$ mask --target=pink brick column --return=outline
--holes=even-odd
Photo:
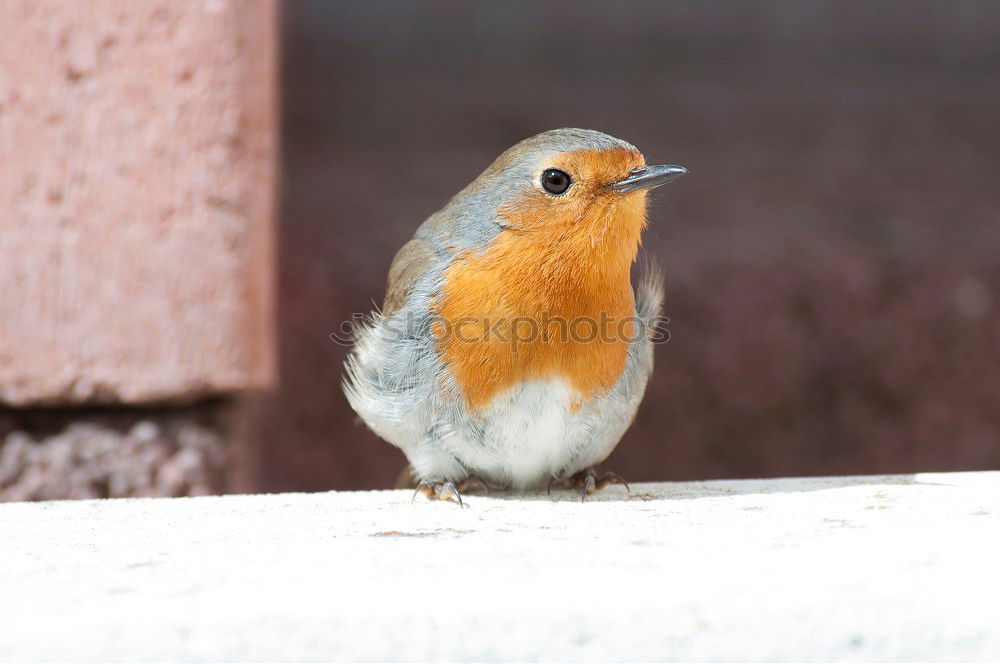
[[[273,320],[273,216],[276,169],[276,10],[274,0],[144,0],[140,2],[97,0],[3,0],[0,9],[0,405],[176,402],[270,386],[275,373]]]

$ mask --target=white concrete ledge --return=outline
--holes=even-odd
[[[1000,472],[879,477],[768,480],[636,485],[628,501],[619,487],[583,504],[567,492],[548,498],[467,497],[467,507],[410,500],[410,492],[335,493],[178,499],[147,499],[0,505],[0,660],[595,660],[1000,660]]]

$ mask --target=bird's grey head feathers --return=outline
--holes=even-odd
[[[561,154],[583,150],[603,151],[617,149],[636,151],[635,147],[625,141],[594,130],[571,128],[564,128],[544,132],[521,141],[504,152],[471,183],[449,201],[445,207],[430,218],[417,234],[440,247],[461,250],[477,249],[486,245],[500,232],[503,223],[496,213],[537,185],[538,177],[549,161]]]

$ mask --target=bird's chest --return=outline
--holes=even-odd
[[[573,411],[584,401],[612,387],[623,372],[635,325],[632,293],[626,273],[624,279],[577,283],[558,280],[530,271],[459,265],[448,271],[436,308],[433,330],[442,362],[472,408],[482,410],[518,386],[533,382],[564,385],[569,409]]]

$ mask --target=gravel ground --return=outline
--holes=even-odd
[[[0,415],[0,500],[11,501],[140,496],[180,496],[216,493],[223,488],[223,467],[227,458],[225,428],[211,407],[175,411],[134,412],[127,410],[94,414],[61,411],[54,413],[9,411]]]

